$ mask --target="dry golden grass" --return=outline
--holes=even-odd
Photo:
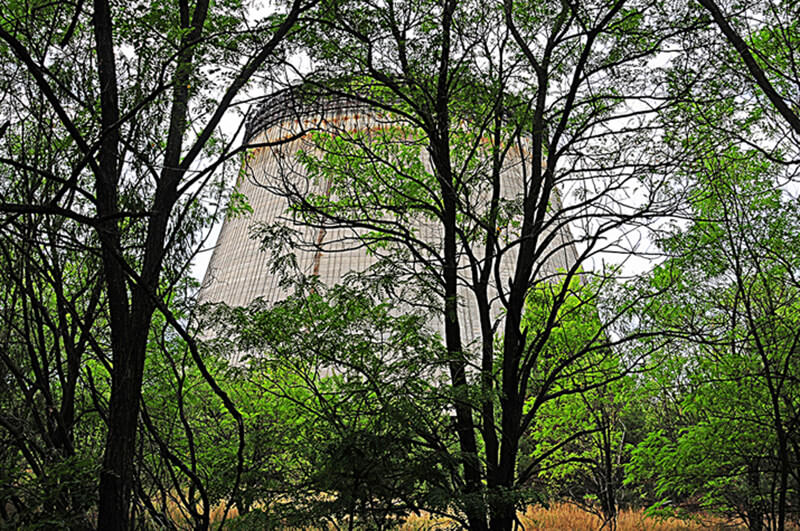
[[[601,519],[570,504],[553,504],[548,510],[540,506],[530,507],[526,513],[520,515],[520,520],[526,531],[540,530],[589,531],[598,531],[602,525]],[[667,520],[655,519],[645,516],[642,510],[625,510],[620,513],[616,531],[660,531],[739,530],[745,527],[717,518],[705,518],[697,522],[688,522],[673,518]],[[453,522],[444,518],[424,516],[410,516],[405,524],[399,528],[403,531],[423,531],[452,528]]]
[[[542,507],[531,507],[521,518],[526,531],[539,530],[597,531],[602,525],[601,519],[570,504],[553,504],[549,510]],[[718,519],[705,519],[701,522],[688,522],[677,519],[660,520],[645,516],[641,510],[625,510],[620,512],[617,525],[617,531],[658,531],[744,529]]]
[[[599,531],[603,523],[598,517],[569,504],[552,504],[549,509],[539,506],[529,508],[526,513],[519,516],[525,531],[549,530],[558,531]],[[620,513],[616,531],[723,531],[746,529],[744,527],[718,518],[705,518],[697,522],[688,522],[677,519],[655,519],[645,516],[642,510],[625,510]],[[451,519],[424,514],[410,516],[403,525],[399,527],[399,531],[428,531],[452,529],[455,524]],[[217,507],[211,512],[211,522],[220,521],[224,508]],[[228,519],[238,517],[238,511],[233,507],[228,513]],[[323,525],[315,529],[324,530],[333,529],[329,526]]]
[[[219,522],[225,514],[225,505],[219,505],[210,510],[210,522]],[[239,512],[237,508],[233,507],[227,511],[226,518],[231,519],[239,516]]]

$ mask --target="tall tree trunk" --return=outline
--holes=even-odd
[[[449,372],[456,395],[453,405],[456,413],[455,423],[461,452],[465,486],[463,491],[465,512],[471,531],[488,531],[485,505],[483,501],[481,473],[472,407],[466,400],[468,387],[458,311],[458,298],[457,199],[450,155],[450,124],[448,104],[449,98],[450,37],[453,16],[457,3],[453,0],[447,0],[442,13],[442,42],[434,113],[428,123],[431,142],[431,153],[442,196],[442,218],[444,243],[444,262],[443,266],[445,339],[449,360]]]
[[[110,6],[106,0],[95,0],[93,21],[97,56],[97,65],[100,90],[101,124],[104,132],[98,156],[98,169],[95,174],[99,223],[98,232],[101,241],[104,276],[109,304],[112,356],[111,393],[109,407],[109,423],[99,487],[98,528],[105,530],[122,530],[127,529],[133,473],[133,458],[139,402],[139,392],[143,362],[143,348],[130,340],[137,335],[136,325],[142,322],[131,322],[126,274],[120,261],[122,256],[118,223],[115,217],[119,210],[118,199],[119,168],[118,151],[120,135],[118,125],[120,114]]]
[[[778,523],[777,527],[778,531],[784,531],[785,527],[787,508],[788,480],[790,468],[787,435],[781,424],[778,428],[778,446],[779,468],[779,490],[778,513]]]
[[[139,403],[144,357],[144,349],[132,344],[126,352],[114,351],[114,368],[112,376],[112,388],[110,400],[109,427],[103,464],[100,481],[100,490],[98,528],[105,530],[125,530],[128,526],[131,494],[133,483],[133,466]]]
[[[457,396],[467,392],[466,365],[463,360],[460,325],[458,314],[457,273],[458,261],[456,239],[456,200],[452,181],[442,177],[442,173],[450,176],[449,165],[441,161],[438,170],[442,184],[443,197],[444,251],[445,262],[444,267],[445,297],[444,303],[445,319],[445,340],[448,353],[451,382],[457,395],[454,402],[456,428],[460,446],[465,483],[465,510],[471,531],[482,531],[488,529],[486,521],[485,510],[480,493],[482,486],[472,407],[464,401],[466,397]],[[437,150],[442,155],[442,150]]]
[[[750,531],[762,531],[763,527],[763,502],[755,499],[759,497],[760,489],[760,474],[758,462],[754,461],[748,465],[746,477],[747,491],[747,518],[749,523],[748,527]]]

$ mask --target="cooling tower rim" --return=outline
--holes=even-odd
[[[265,97],[249,114],[245,122],[245,130],[244,143],[248,144],[260,133],[279,124],[292,120],[298,120],[311,116],[320,116],[331,113],[340,113],[344,111],[360,111],[367,112],[377,107],[359,99],[358,96],[324,89],[318,85],[310,83],[301,83],[277,91]],[[363,93],[368,92],[367,88],[359,91]]]
[[[364,83],[356,87],[352,80],[339,79],[331,82],[331,86],[325,86],[326,82],[320,83],[310,81],[289,86],[268,95],[250,111],[245,121],[244,145],[248,144],[260,133],[286,121],[299,120],[313,116],[323,116],[346,111],[374,112],[382,106],[375,99],[373,104],[368,98],[372,89],[382,85],[376,82]],[[515,113],[511,108],[505,107],[503,111],[505,119],[510,119]],[[344,87],[338,91],[335,86]],[[386,105],[391,107],[391,102],[387,101]]]

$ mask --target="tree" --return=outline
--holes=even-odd
[[[618,510],[627,500],[622,499],[624,468],[628,460],[630,447],[641,435],[642,400],[635,376],[627,371],[625,356],[632,354],[622,349],[613,350],[607,347],[599,310],[591,301],[597,287],[582,283],[575,279],[569,289],[569,297],[561,307],[554,325],[555,329],[543,351],[544,361],[532,376],[531,389],[541,389],[561,362],[573,358],[576,351],[589,345],[596,347],[585,355],[573,359],[568,368],[556,373],[549,392],[554,398],[545,401],[535,393],[529,398],[526,409],[542,402],[531,431],[535,435],[525,447],[521,464],[525,473],[547,490],[542,501],[554,499],[565,500],[599,516],[610,530],[616,529]],[[523,320],[531,326],[546,317],[550,310],[553,295],[560,290],[560,285],[538,286],[529,295]],[[637,373],[645,369],[644,365],[637,368]]]
[[[795,145],[800,134],[800,116],[791,103],[800,89],[800,77],[793,67],[800,39],[797,24],[797,6],[789,3],[771,1],[761,2],[754,6],[729,6],[734,11],[731,15],[724,12],[726,6],[712,0],[699,0],[700,5],[706,10],[730,47],[734,49],[746,70],[743,77],[760,90],[769,103],[760,104],[761,109],[776,111],[790,129],[789,135],[794,139]]]
[[[241,406],[246,413],[250,436],[257,436],[261,443],[250,446],[261,453],[276,452],[269,467],[251,471],[252,499],[260,503],[259,515],[274,523],[308,526],[327,520],[343,525],[384,529],[396,524],[413,511],[447,512],[452,498],[456,464],[447,447],[455,443],[447,413],[447,397],[435,388],[442,367],[446,364],[438,338],[424,327],[425,320],[413,315],[395,315],[390,305],[380,301],[356,282],[328,288],[314,282],[297,286],[297,293],[273,305],[259,299],[246,308],[216,307],[210,316],[219,339],[210,341],[222,353],[229,351],[232,338],[248,365],[239,367],[230,385],[251,403]]]
[[[87,5],[80,1],[67,10],[56,4],[38,3],[33,6],[12,2],[3,4],[0,40],[5,72],[13,73],[3,81],[3,132],[25,138],[25,128],[39,117],[25,113],[36,103],[57,141],[53,149],[59,149],[59,168],[26,158],[25,144],[6,142],[2,159],[4,172],[12,176],[11,182],[32,177],[47,187],[29,186],[38,192],[33,201],[10,195],[1,205],[3,227],[30,214],[67,219],[91,230],[95,242],[85,250],[98,256],[109,337],[111,387],[99,491],[99,528],[120,529],[128,527],[137,423],[150,325],[156,309],[185,333],[165,304],[179,275],[185,270],[197,226],[187,225],[194,207],[218,175],[216,171],[230,156],[230,143],[218,143],[217,129],[231,104],[255,75],[265,70],[308,3],[298,1],[287,4],[285,14],[269,16],[250,26],[246,7],[234,2],[212,4],[206,1],[144,4],[137,9],[134,23],[121,5],[99,0]],[[221,397],[232,416],[239,416],[230,400]],[[26,87],[25,97],[16,98],[18,83]],[[194,362],[202,367],[202,361],[193,348]],[[68,312],[58,299],[54,309]],[[225,68],[215,76],[213,68]]]
[[[766,517],[769,528],[784,529],[798,485],[797,466],[798,385],[797,347],[800,340],[797,327],[798,295],[797,271],[800,228],[797,224],[797,205],[775,181],[782,174],[753,152],[730,148],[727,152],[705,159],[695,171],[696,183],[691,192],[692,222],[685,229],[676,229],[660,243],[669,258],[650,278],[653,283],[671,288],[657,314],[649,316],[650,322],[678,338],[666,353],[673,371],[671,384],[681,387],[679,432],[656,431],[638,450],[633,469],[639,478],[655,475],[660,495],[701,496],[705,505],[739,513],[752,529],[762,529]]]
[[[714,0],[702,0],[695,4],[687,4],[690,25],[667,65],[674,87],[688,96],[687,100],[697,104],[689,121],[685,115],[667,127],[666,131],[680,131],[692,124],[701,124],[718,132],[720,150],[725,150],[731,138],[737,143],[759,151],[772,162],[796,167],[798,157],[798,134],[800,123],[795,103],[800,85],[795,65],[798,47],[797,6],[787,2],[769,0],[746,4]],[[726,112],[718,113],[722,106]]]
[[[105,360],[106,336],[103,289],[96,257],[86,254],[85,249],[93,245],[91,230],[68,219],[36,215],[8,217],[1,233],[0,268],[0,371],[3,376],[3,402],[0,425],[5,436],[2,468],[6,471],[2,480],[3,499],[10,499],[9,512],[2,517],[18,524],[32,524],[35,517],[79,528],[87,526],[86,511],[94,501],[96,483],[87,480],[87,475],[95,473],[101,447],[97,432],[102,420],[91,404],[99,398],[81,381],[81,373],[88,359]],[[22,166],[17,169],[2,166],[3,196],[19,198],[21,203],[35,204],[37,196],[55,193],[60,184],[40,179],[33,167],[54,174],[64,171],[66,145],[48,125],[53,114],[21,83],[12,103],[17,104],[20,118],[15,127],[7,128],[2,140],[8,150],[16,149]],[[38,121],[25,120],[31,113],[41,117]],[[10,83],[19,81],[11,75]]]
[[[376,301],[386,300],[442,326],[445,351],[422,348],[414,366],[374,356],[385,344],[353,333],[344,352],[338,337],[304,345],[329,367],[351,363],[355,377],[319,379],[279,329],[290,322],[295,335],[310,325],[280,311],[291,307],[334,312],[313,295],[275,310],[257,349],[277,348],[283,360],[246,388],[281,395],[281,378],[298,379],[318,402],[313,413],[335,432],[324,458],[297,457],[318,468],[311,493],[335,492],[329,511],[384,524],[389,507],[445,509],[442,494],[448,494],[457,519],[473,530],[512,528],[517,508],[538,497],[530,488],[544,456],[572,442],[536,431],[580,398],[606,438],[599,458],[608,469],[614,412],[593,407],[670,335],[679,334],[706,377],[755,382],[747,399],[769,405],[756,419],[770,430],[751,430],[745,449],[774,436],[776,452],[763,452],[751,477],[775,477],[777,526],[783,527],[797,476],[795,371],[796,249],[776,238],[794,234],[774,181],[738,182],[734,173],[755,174],[746,145],[783,166],[783,179],[795,177],[797,28],[791,5],[759,3],[754,11],[704,0],[676,7],[649,0],[527,2],[297,0],[279,4],[278,13],[253,21],[247,6],[235,0],[140,4],[126,14],[126,4],[99,0],[69,4],[8,1],[0,6],[0,213],[0,327],[3,442],[11,449],[0,456],[15,472],[1,478],[21,518],[61,514],[74,526],[89,526],[85,463],[103,454],[97,495],[100,529],[126,528],[140,509],[165,527],[168,496],[179,498],[180,510],[200,528],[208,527],[213,502],[247,512],[270,489],[249,479],[267,477],[277,463],[257,450],[258,440],[283,442],[281,430],[266,432],[241,414],[223,361],[205,361],[188,326],[182,278],[198,244],[199,230],[213,218],[203,203],[219,203],[224,170],[234,161],[233,141],[217,133],[223,117],[254,80],[272,84],[289,50],[309,59],[298,99],[343,97],[360,102],[381,124],[368,132],[330,126],[309,133],[299,154],[275,148],[281,167],[269,184],[286,195],[294,222],[326,229],[352,229],[351,244],[368,248],[377,262],[364,276],[374,298],[366,302],[351,293],[342,309],[376,309],[382,328],[366,319],[345,322],[403,340],[392,315]],[[653,297],[672,288],[672,277],[660,269],[652,291],[618,304],[606,296],[614,275],[584,265],[602,252],[635,253],[627,239],[658,216],[675,213],[672,191],[696,174],[721,190],[707,203],[693,195],[692,227],[681,244],[700,242],[711,250],[708,270],[694,270],[676,255],[669,263],[683,276],[671,318],[697,317],[700,327],[657,326],[637,331],[626,318],[634,308],[651,317]],[[706,382],[696,390],[694,412],[755,413],[733,399],[721,411]],[[697,449],[697,434],[723,434],[720,423],[702,422],[669,444]],[[403,448],[388,434],[397,431],[413,442],[413,460],[395,476],[374,473],[399,467]],[[381,387],[394,369],[408,377],[417,394]],[[564,342],[560,330],[569,314],[583,316],[588,326]],[[298,177],[326,182],[328,193],[308,196],[296,186]],[[613,514],[613,472],[601,480],[605,510]],[[460,310],[466,301],[476,308],[477,333],[470,333]],[[754,193],[756,213],[726,196],[731,191]],[[723,270],[732,282],[702,286],[698,279]],[[363,467],[341,468],[342,455],[363,455]],[[680,134],[706,127],[697,149]],[[621,345],[643,335],[657,340],[626,351]],[[715,355],[733,367],[702,364]],[[745,512],[758,522],[758,498]],[[444,383],[425,386],[421,374]],[[766,222],[770,206],[782,215]],[[718,172],[719,153],[730,168]],[[421,479],[423,465],[437,472]],[[221,455],[203,453],[217,443]],[[321,435],[299,433],[317,444]]]
[[[606,235],[625,231],[662,208],[656,190],[670,159],[654,157],[646,134],[660,87],[647,85],[639,70],[670,36],[651,4],[598,3],[589,5],[508,3],[497,5],[450,1],[441,4],[418,1],[385,4],[323,2],[314,13],[320,23],[301,36],[314,69],[296,98],[347,97],[383,114],[368,132],[334,126],[310,135],[300,153],[277,152],[278,169],[274,175],[253,175],[254,179],[287,196],[295,223],[326,229],[355,229],[354,246],[367,246],[379,260],[372,272],[393,287],[396,304],[431,313],[444,331],[460,467],[458,505],[471,529],[510,529],[525,498],[527,476],[518,468],[521,442],[528,437],[541,404],[555,398],[554,384],[572,363],[599,349],[595,343],[580,345],[535,389],[530,386],[574,279],[582,275],[581,262],[604,248]],[[556,280],[561,284],[542,322],[526,325],[522,318],[530,291]],[[467,299],[478,308],[479,337],[467,337],[459,308]],[[306,195],[306,179],[325,184],[325,193]],[[557,272],[545,265],[552,256],[564,256],[563,271]],[[618,316],[605,313],[598,341]],[[571,187],[570,203],[559,201],[558,186]],[[565,236],[566,226],[581,232],[574,240]],[[632,199],[629,193],[636,186],[648,191]],[[304,243],[310,248],[325,247],[325,241]],[[630,103],[648,99],[645,111]]]
[[[771,1],[747,5],[701,0],[699,14],[712,23],[688,34],[669,70],[677,85],[696,79],[687,102],[665,116],[666,142],[687,152],[687,165],[677,173],[673,190],[687,197],[686,226],[661,235],[669,262],[655,273],[655,284],[663,288],[676,282],[665,301],[666,315],[656,320],[665,326],[664,334],[678,334],[686,354],[665,356],[669,373],[661,383],[677,390],[674,407],[680,424],[655,432],[637,459],[638,478],[656,473],[662,495],[699,493],[707,504],[740,513],[752,528],[762,528],[764,518],[772,518],[771,527],[783,528],[793,489],[789,468],[783,424],[794,416],[781,408],[793,410],[792,363],[786,363],[792,355],[791,311],[778,311],[778,307],[792,308],[794,295],[790,262],[796,251],[790,212],[792,183],[797,173],[797,113],[792,104],[799,85],[793,64],[797,48],[796,7]],[[708,440],[723,441],[713,453],[707,449]],[[699,464],[700,454],[707,460],[705,467]]]

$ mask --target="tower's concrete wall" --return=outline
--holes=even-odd
[[[270,253],[262,251],[260,240],[252,237],[254,228],[262,224],[272,225],[282,220],[298,232],[301,246],[294,251],[299,269],[304,274],[317,275],[322,283],[329,285],[339,282],[346,273],[354,271],[363,272],[376,262],[376,256],[359,243],[357,230],[322,226],[312,227],[296,222],[289,213],[290,198],[311,194],[329,194],[330,182],[310,180],[295,155],[300,149],[320,156],[307,131],[318,130],[338,135],[393,126],[393,122],[381,113],[367,108],[361,103],[343,99],[323,100],[318,104],[299,104],[288,90],[269,101],[248,124],[247,139],[252,148],[246,159],[246,170],[237,185],[238,192],[245,195],[253,210],[252,214],[228,217],[224,223],[208,268],[200,296],[201,302],[224,302],[232,306],[244,306],[259,296],[275,302],[289,294],[278,283],[279,276],[272,271]],[[510,224],[497,228],[501,240],[509,245],[492,276],[490,296],[495,297],[493,315],[496,319],[503,313],[497,297],[502,290],[507,290],[517,260],[516,229]],[[555,232],[553,241],[541,261],[539,278],[557,274],[557,270],[571,267],[577,258],[568,228],[562,227]],[[463,337],[468,340],[480,337],[480,325],[473,296],[466,287],[473,283],[466,254],[461,261],[461,322]],[[521,202],[524,179],[523,161],[518,151],[510,154],[502,171],[501,182],[502,197],[510,203]],[[425,258],[430,259],[442,249],[441,232],[438,222],[420,217],[413,223],[416,235],[433,249]],[[462,198],[477,217],[488,211],[489,185]],[[423,264],[410,262],[403,265],[411,272],[422,273]],[[481,256],[484,245],[476,243],[470,247]],[[423,160],[424,167],[431,173],[430,161]],[[399,306],[413,305],[413,301],[405,300]],[[442,304],[434,297],[429,304]]]

